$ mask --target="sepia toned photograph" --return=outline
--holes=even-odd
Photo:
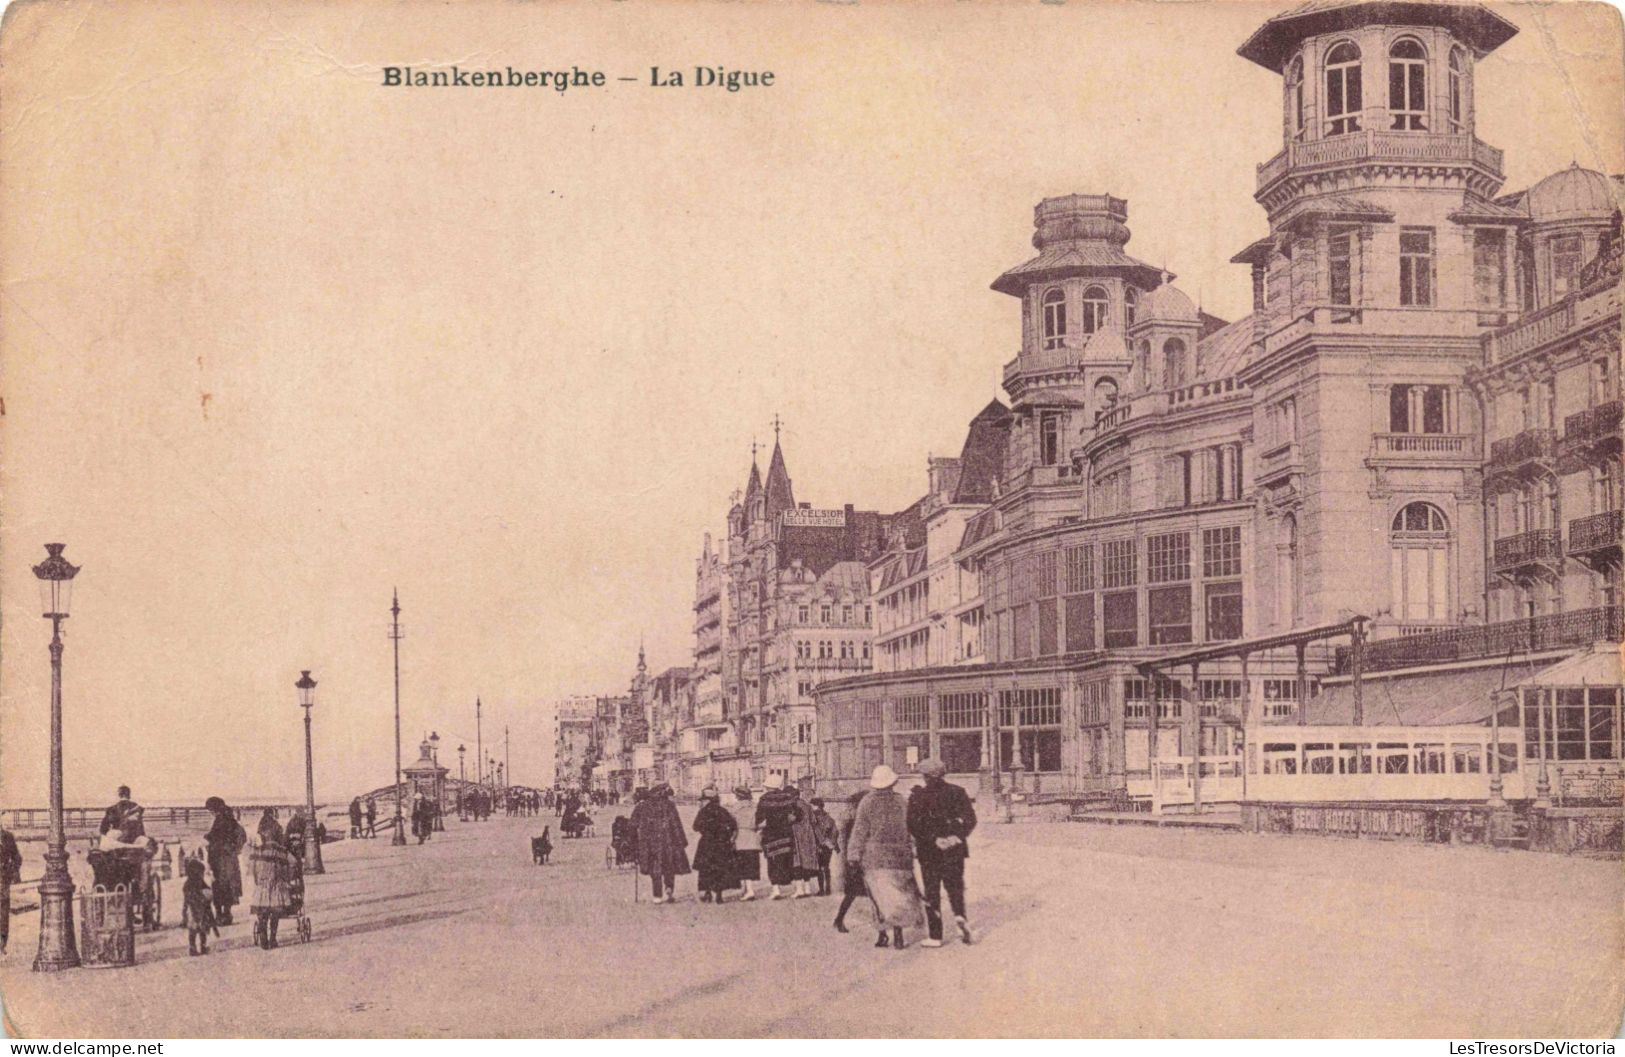
[[[1614,1039],[1625,1017],[1625,680],[1622,675],[1621,203],[1625,203],[1625,20],[1591,0],[853,1],[13,0],[0,20],[0,1009],[9,1039]]]

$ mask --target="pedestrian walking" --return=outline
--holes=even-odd
[[[832,891],[830,862],[839,845],[839,832],[834,820],[826,811],[822,798],[814,797],[809,801],[812,811],[812,822],[817,848],[817,864],[818,896],[828,896]]]
[[[701,901],[721,905],[725,891],[740,886],[737,875],[735,842],[738,826],[732,814],[722,806],[716,786],[706,786],[701,793],[701,806],[691,827],[700,835],[693,859]]]
[[[232,908],[241,901],[243,882],[239,855],[248,842],[247,835],[234,813],[222,798],[216,796],[206,799],[205,808],[213,813],[214,821],[205,837],[207,863],[213,878],[211,889],[216,922],[221,925],[233,925]]]
[[[794,899],[811,895],[810,883],[819,877],[818,841],[812,805],[802,795],[799,786],[788,786],[786,790],[794,794],[797,814],[792,823],[792,836],[794,848]]]
[[[369,798],[366,802],[365,810],[366,828],[366,836],[369,838],[376,838],[376,832],[377,806],[375,800]]]
[[[973,934],[967,919],[964,885],[964,866],[969,854],[968,837],[977,824],[973,803],[963,788],[945,781],[946,765],[940,759],[930,758],[918,764],[925,783],[911,792],[907,811],[909,833],[913,839],[923,885],[928,934],[921,946],[940,947],[942,942],[941,890],[946,889],[951,909],[963,943],[973,943]]]
[[[350,803],[348,812],[350,824],[349,838],[356,839],[361,836],[362,830],[363,813],[360,798],[356,796]]]
[[[218,920],[213,909],[213,896],[205,879],[205,863],[197,858],[186,858],[183,864],[185,879],[182,889],[182,922],[187,931],[189,956],[208,955],[208,937],[211,931],[218,937]]]
[[[795,791],[785,789],[783,773],[774,772],[764,782],[766,789],[756,807],[755,824],[760,831],[762,853],[766,861],[770,890],[769,899],[782,898],[781,888],[790,889],[796,879],[796,853],[794,825],[803,812]]]
[[[907,804],[894,788],[899,778],[892,768],[883,764],[873,770],[870,782],[871,789],[858,808],[849,845],[849,862],[862,867],[864,883],[875,906],[879,931],[875,947],[904,948],[904,929],[919,925],[921,913],[920,901],[913,874],[913,855],[907,822]]]
[[[296,858],[302,861],[305,851],[305,832],[308,822],[302,809],[296,808],[287,825],[284,834],[285,845],[290,853]]]
[[[761,880],[761,846],[760,835],[756,827],[756,808],[750,787],[742,784],[734,788],[735,802],[728,807],[736,822],[735,853],[735,868],[742,890],[741,901],[749,901],[755,898],[754,884]]]
[[[688,839],[672,797],[672,788],[662,782],[647,793],[634,807],[630,821],[636,844],[639,871],[650,878],[654,904],[675,902],[674,877],[691,872],[686,850]]]
[[[0,955],[4,954],[9,943],[11,910],[10,889],[12,884],[20,881],[22,859],[13,833],[0,827]]]
[[[848,800],[848,810],[845,820],[840,824],[839,839],[843,870],[843,883],[842,900],[834,921],[834,929],[846,934],[845,916],[855,901],[860,897],[868,895],[863,879],[862,866],[851,862],[850,841],[858,807],[866,794],[867,790],[860,790],[851,794]]]
[[[256,835],[262,845],[268,838],[272,838],[277,844],[285,846],[285,835],[281,825],[278,820],[278,811],[273,807],[267,806],[264,810],[257,826]]]

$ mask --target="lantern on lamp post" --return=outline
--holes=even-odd
[[[438,745],[440,740],[437,732],[432,732],[429,739],[431,747],[431,761],[435,764],[434,785],[434,812],[432,820],[432,830],[437,831],[444,831],[443,816],[443,802],[444,786],[442,774],[438,766]]]
[[[39,949],[33,966],[34,971],[56,971],[77,967],[80,963],[75,941],[72,907],[73,884],[68,871],[63,805],[61,671],[63,643],[59,629],[69,614],[72,580],[79,570],[62,557],[63,543],[45,544],[49,558],[32,569],[39,582],[44,619],[52,621],[52,637],[49,647],[51,668],[49,788],[49,824],[44,873],[38,887],[40,907]]]
[[[320,874],[325,872],[321,857],[321,848],[314,802],[312,739],[312,711],[316,681],[312,679],[309,670],[303,670],[300,679],[295,682],[300,706],[304,709],[306,772],[306,824],[304,828],[304,861],[306,872]]]
[[[466,797],[465,746],[460,744],[457,749],[459,760],[459,787],[457,801],[460,821],[467,821],[466,810]]]

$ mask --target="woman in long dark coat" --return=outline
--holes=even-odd
[[[761,835],[763,855],[767,862],[770,899],[781,898],[780,886],[790,887],[796,879],[796,860],[794,826],[802,811],[802,806],[795,792],[784,789],[784,775],[775,773],[769,776],[765,782],[766,790],[757,804],[756,823]]]
[[[722,806],[716,787],[707,786],[702,792],[702,804],[692,827],[700,835],[693,862],[697,874],[701,901],[722,904],[724,891],[740,886],[736,862],[735,838],[737,833],[737,824],[732,814]]]
[[[868,894],[863,879],[862,868],[849,862],[849,845],[857,809],[867,791],[859,790],[849,796],[846,816],[839,829],[839,848],[842,858],[843,898],[834,921],[834,928],[843,933],[847,932],[844,919],[848,911],[857,899]]]
[[[687,835],[672,799],[672,789],[663,783],[654,788],[634,809],[631,818],[640,872],[650,877],[655,904],[675,902],[674,877],[691,872],[686,852]]]
[[[205,838],[209,868],[213,875],[212,896],[217,924],[232,925],[232,908],[240,901],[242,894],[242,876],[239,856],[248,839],[245,831],[222,798],[210,796],[204,807],[214,813],[214,821]]]

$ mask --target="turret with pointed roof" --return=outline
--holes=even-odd
[[[796,505],[792,486],[781,447],[776,436],[765,487],[765,516],[770,520],[776,517],[780,512],[794,509]]]

